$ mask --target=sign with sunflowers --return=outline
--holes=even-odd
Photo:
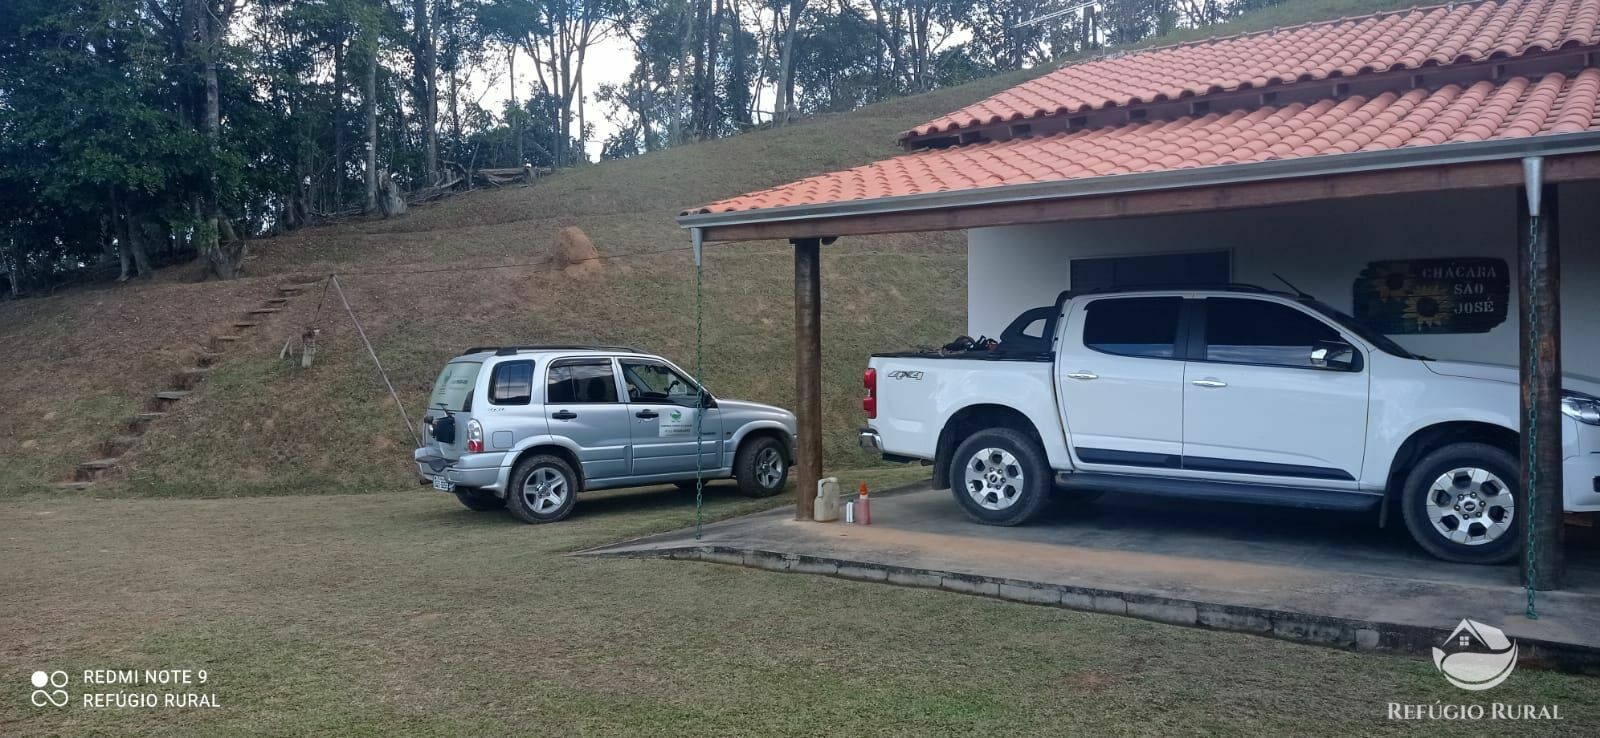
[[[1508,313],[1510,277],[1507,261],[1495,258],[1457,258],[1378,261],[1370,262],[1355,281],[1353,291],[1353,317],[1385,334],[1485,333],[1506,321]]]

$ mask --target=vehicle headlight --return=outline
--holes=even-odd
[[[1586,395],[1570,394],[1564,396],[1562,400],[1562,409],[1564,414],[1582,423],[1600,426],[1600,399]]]

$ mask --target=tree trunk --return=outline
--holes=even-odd
[[[334,132],[333,157],[333,207],[329,210],[336,211],[341,210],[343,206],[342,188],[344,175],[344,132],[342,123],[344,75],[344,43],[342,39],[334,45],[334,64],[333,85],[330,108]]]
[[[717,137],[718,132],[718,116],[717,65],[724,8],[722,0],[717,0],[711,10],[706,27],[707,38],[706,47],[706,59],[700,130],[701,141]]]
[[[775,102],[773,122],[776,127],[788,124],[793,104],[794,79],[793,56],[797,28],[805,6],[805,0],[790,0],[788,27],[785,29],[780,61],[780,76],[775,94]]]
[[[421,121],[424,141],[424,166],[427,185],[431,186],[439,181],[438,163],[437,98],[437,69],[434,36],[428,13],[429,0],[413,0],[414,62],[413,67],[417,101],[417,113]]]
[[[365,182],[366,186],[364,212],[371,214],[378,211],[377,138],[377,122],[376,85],[378,62],[377,35],[373,33],[368,51],[371,55],[366,72],[363,97],[364,115],[366,123],[366,140]]]
[[[153,272],[148,255],[147,242],[144,221],[129,213],[126,227],[128,235],[126,253],[130,255],[137,272],[137,276],[141,279],[149,279],[153,277]]]
[[[101,219],[101,232],[102,238],[114,239],[120,268],[119,276],[116,282],[125,282],[130,278],[131,256],[128,246],[127,223],[114,188],[108,190],[109,220],[109,228],[105,219]]]
[[[521,125],[520,108],[517,101],[517,88],[515,70],[515,58],[518,48],[514,45],[510,45],[508,52],[508,73],[510,78],[511,102],[513,121],[512,131],[514,136],[517,161],[518,165],[526,163]]]
[[[394,182],[389,172],[383,172],[380,177],[383,194],[382,201],[383,214],[385,218],[396,217],[405,213],[407,209],[405,197],[398,184]]]

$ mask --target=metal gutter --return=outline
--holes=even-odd
[[[1585,132],[1423,146],[1246,163],[1030,183],[819,204],[712,213],[683,213],[675,218],[681,228],[710,228],[739,225],[824,220],[834,218],[1116,195],[1152,191],[1217,186],[1319,176],[1364,173],[1432,166],[1442,166],[1600,152],[1600,130]]]

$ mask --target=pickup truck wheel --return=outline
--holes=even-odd
[[[1481,443],[1462,442],[1446,445],[1426,455],[1407,476],[1402,499],[1403,514],[1409,532],[1420,546],[1435,557],[1449,561],[1476,564],[1499,564],[1514,558],[1522,548],[1524,521],[1516,507],[1522,503],[1517,459],[1504,449]]]
[[[513,516],[527,523],[544,523],[562,520],[570,514],[574,506],[577,490],[576,475],[566,461],[557,456],[541,454],[523,459],[512,471],[507,497],[506,506]]]
[[[775,495],[782,491],[787,481],[789,468],[782,444],[770,436],[760,436],[741,445],[735,458],[734,466],[739,490],[746,496],[760,498]]]
[[[474,511],[493,511],[505,507],[505,500],[488,491],[472,488],[465,488],[459,487],[453,492],[462,505]]]
[[[1036,442],[1023,433],[1009,428],[993,428],[975,433],[958,446],[952,458],[950,476],[952,492],[964,511],[976,521],[990,525],[1013,526],[1031,521],[1044,507],[1054,481],[1043,451]]]

